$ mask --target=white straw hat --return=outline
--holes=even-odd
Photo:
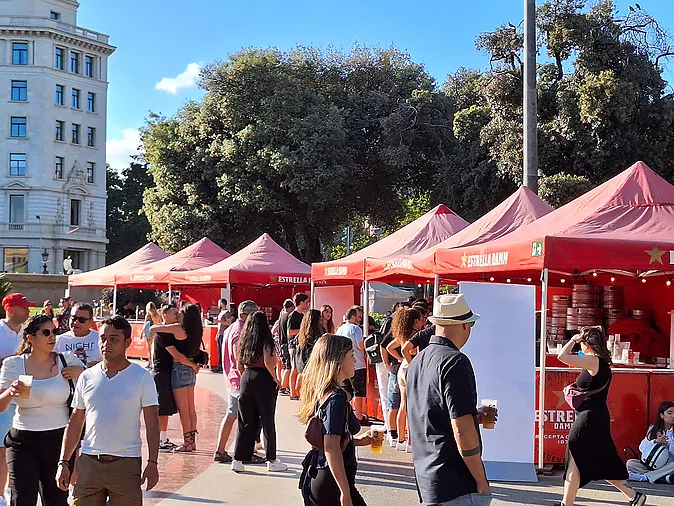
[[[463,294],[456,295],[440,295],[434,300],[433,315],[428,318],[434,324],[441,326],[457,325],[476,322],[481,316],[473,312],[467,303]]]

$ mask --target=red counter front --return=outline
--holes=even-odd
[[[136,323],[132,322],[132,343],[127,352],[128,358],[148,359],[147,343],[142,332],[144,323],[138,322]],[[217,336],[217,326],[204,326],[203,338],[205,349],[209,354],[210,367],[215,367],[218,363],[218,350],[216,338]]]

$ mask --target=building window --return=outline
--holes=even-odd
[[[82,251],[76,251],[72,250],[64,249],[63,255],[65,259],[66,258],[70,257],[72,261],[72,270],[80,270],[83,264]]]
[[[59,70],[64,70],[65,50],[62,48],[57,47],[56,49],[55,47],[54,68],[55,68]]]
[[[59,13],[52,11],[50,13],[50,19],[57,20],[59,20],[61,17],[60,13]]]
[[[87,183],[94,184],[95,182],[95,163],[93,162],[88,162],[87,165]]]
[[[80,224],[81,201],[77,199],[71,199],[70,216],[70,226],[79,226]]]
[[[12,45],[12,65],[28,65],[28,43],[18,42],[14,42]]]
[[[80,54],[76,52],[71,51],[70,55],[70,70],[72,73],[79,74],[80,72]]]
[[[11,101],[27,101],[27,81],[11,81]]]
[[[63,157],[56,157],[55,160],[55,168],[54,177],[57,179],[63,179],[63,171],[64,163],[65,161]]]
[[[56,141],[60,141],[63,142],[64,140],[64,133],[65,125],[63,121],[56,121],[55,138]]]
[[[26,176],[26,153],[10,153],[10,176]]]
[[[55,103],[60,106],[64,106],[64,95],[65,87],[62,85],[56,85],[56,98]]]
[[[8,273],[28,273],[28,248],[4,248],[4,271]]]
[[[25,219],[25,195],[10,195],[9,224],[23,224]]]
[[[75,144],[80,144],[80,125],[76,124],[72,124],[72,143]]]
[[[90,147],[95,147],[96,143],[96,129],[92,127],[87,127],[87,146]]]
[[[85,56],[85,73],[86,77],[94,78],[94,64],[95,58],[92,56]]]
[[[72,88],[72,108],[75,109],[80,109],[80,90]]]
[[[87,108],[88,112],[93,113],[94,113],[96,108],[95,105],[95,100],[96,96],[95,93],[88,92],[87,97]]]
[[[16,138],[23,138],[27,137],[26,132],[27,121],[25,117],[11,117],[11,137]]]

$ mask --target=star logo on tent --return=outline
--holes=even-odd
[[[649,261],[649,265],[656,263],[658,263],[664,266],[663,257],[666,252],[659,249],[655,244],[652,250],[646,250],[646,252],[650,257]]]
[[[563,407],[567,404],[564,396],[564,392],[562,391],[553,391],[553,393],[557,399],[557,404],[555,408],[556,409],[558,410]]]
[[[461,256],[461,268],[465,268],[467,267],[467,263],[468,257],[464,251],[462,258]]]

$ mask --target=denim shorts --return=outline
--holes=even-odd
[[[174,361],[172,368],[171,383],[172,389],[178,389],[188,387],[194,387],[196,384],[196,374],[193,368]]]
[[[392,410],[399,409],[401,404],[401,394],[397,376],[399,367],[399,364],[397,364],[392,366],[391,371],[389,374],[388,397],[388,408]]]
[[[12,427],[13,418],[15,413],[16,408],[16,404],[12,401],[6,411],[0,413],[0,448],[5,448],[4,441],[5,437]]]

